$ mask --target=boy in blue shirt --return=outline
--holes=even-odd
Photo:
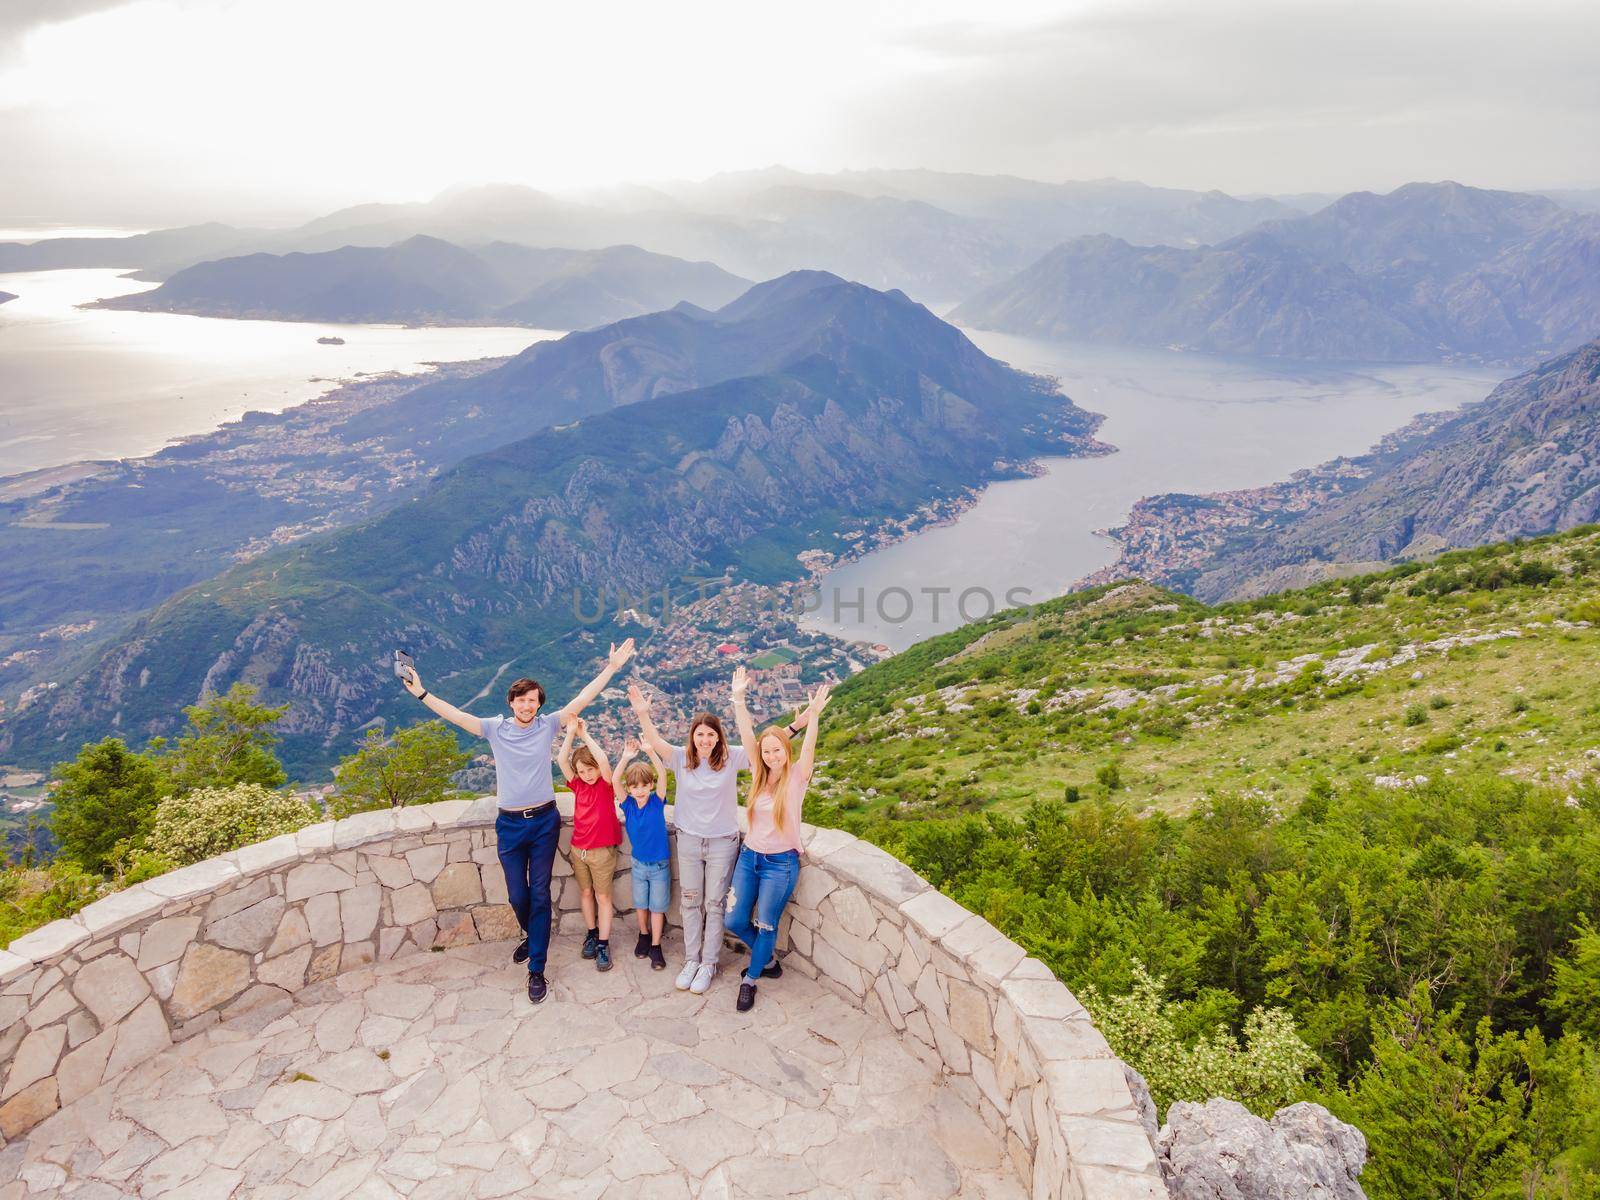
[[[614,792],[631,846],[633,900],[639,922],[639,937],[635,951],[636,958],[649,958],[653,970],[665,969],[666,963],[661,945],[671,888],[670,849],[664,811],[665,776],[662,764],[652,749],[648,752],[649,764],[633,761],[641,748],[637,739],[627,738],[617,771],[613,774]]]

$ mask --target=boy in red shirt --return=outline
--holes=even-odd
[[[610,971],[612,964],[609,945],[613,911],[612,887],[622,833],[614,802],[609,763],[602,748],[588,734],[585,722],[580,718],[569,722],[556,760],[575,799],[571,861],[572,870],[581,890],[581,905],[588,929],[582,953],[585,959],[594,959],[598,971]],[[574,734],[581,736],[583,744],[573,750]]]

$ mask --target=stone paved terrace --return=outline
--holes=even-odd
[[[292,833],[136,885],[16,940],[0,956],[0,1200],[37,1196],[190,1198],[460,1196],[1019,1196],[1037,1200],[1157,1200],[1166,1196],[1147,1123],[1127,1074],[1072,994],[1026,951],[880,850],[837,830],[805,827],[801,880],[778,932],[785,977],[765,983],[752,1014],[734,1012],[735,974],[724,975],[703,1000],[672,989],[675,970],[652,972],[631,956],[629,863],[624,852],[616,883],[618,966],[603,976],[578,957],[578,898],[565,851],[557,858],[552,997],[536,1009],[526,1002],[524,970],[508,961],[515,930],[494,848],[494,797],[352,816]],[[681,938],[671,930],[668,955],[681,960]]]
[[[525,998],[525,970],[508,962],[512,943],[487,943],[365,967],[302,990],[282,1016],[265,1009],[214,1026],[65,1109],[23,1143],[0,1153],[0,1194],[76,1198],[367,1197],[718,1197],[806,1195],[849,1197],[1026,1197],[1003,1143],[937,1072],[908,1053],[894,1031],[796,971],[763,985],[755,1011],[734,1011],[735,980],[724,975],[704,998],[673,989],[673,972],[654,971],[627,951],[605,975],[580,959],[577,940],[564,936],[553,946],[550,998],[536,1009]]]

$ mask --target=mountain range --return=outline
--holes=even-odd
[[[319,253],[255,254],[204,262],[179,270],[154,290],[99,301],[99,307],[214,316],[338,322],[399,322],[415,324],[494,323],[563,330],[588,328],[688,301],[710,308],[721,307],[748,288],[751,283],[707,262],[689,262],[623,245],[594,250],[537,249],[501,242],[471,249],[419,234],[388,247],[349,246]]]
[[[353,205],[285,230],[237,229],[222,225],[194,226],[125,238],[49,239],[30,244],[0,244],[0,271],[116,266],[158,283],[200,262],[259,254],[321,253],[352,247],[389,247],[420,234],[474,248],[496,243],[592,251],[625,243],[686,260],[710,261],[743,278],[762,279],[804,268],[826,269],[878,288],[900,288],[927,304],[953,304],[982,286],[1007,278],[1066,237],[1103,232],[1135,241],[1193,245],[1229,238],[1265,220],[1294,215],[1300,208],[1268,198],[1240,199],[1220,193],[1161,189],[1114,180],[1056,184],[1014,178],[917,171],[877,171],[812,174],[774,168],[715,176],[702,182],[620,187],[564,198],[510,184],[453,188],[426,202]]]
[[[1210,600],[1257,595],[1427,557],[1442,551],[1557,532],[1600,520],[1600,339],[1499,384],[1486,399],[1454,413],[1430,415],[1386,439],[1365,456],[1335,460],[1267,488],[1216,495],[1163,495],[1142,500],[1119,535],[1125,556],[1101,578],[1136,574]]]
[[[1042,337],[1178,347],[1232,355],[1359,361],[1425,361],[1456,358],[1527,364],[1574,347],[1596,334],[1600,311],[1600,214],[1573,212],[1542,196],[1477,189],[1453,183],[1417,184],[1381,196],[1355,192],[1312,214],[1268,222],[1209,248],[1139,247],[1106,235],[1068,240],[1011,279],[979,292],[951,314],[961,324]]]
[[[641,593],[692,575],[774,580],[802,574],[794,555],[809,546],[843,547],[836,534],[874,516],[902,516],[929,500],[1006,474],[1019,458],[1085,450],[1096,421],[1045,383],[990,359],[953,328],[905,297],[809,271],[760,284],[715,313],[684,306],[545,344],[474,378],[434,383],[363,410],[330,437],[352,456],[387,461],[401,444],[442,471],[364,521],[271,550],[173,595],[136,619],[109,623],[55,690],[38,690],[0,726],[0,753],[13,760],[40,757],[110,727],[136,739],[163,731],[199,692],[244,680],[291,704],[286,749],[297,764],[325,763],[345,750],[352,732],[375,717],[401,712],[386,659],[393,645],[411,646],[429,665],[429,674],[471,694],[507,660],[533,655],[548,686],[565,690],[588,666],[596,645],[631,629],[588,629],[575,610],[603,586]],[[181,498],[158,488],[139,502],[158,513]],[[115,498],[100,494],[93,510],[102,521],[119,519]],[[51,536],[51,530],[10,523],[5,536]],[[62,569],[54,586],[65,609],[74,575]],[[76,509],[53,509],[63,523]]]

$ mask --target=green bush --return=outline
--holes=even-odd
[[[161,801],[147,840],[148,853],[176,866],[186,865],[313,824],[320,817],[316,808],[301,799],[256,784],[247,783],[221,788],[203,788]]]
[[[1245,1021],[1242,1042],[1220,1025],[1196,1038],[1184,1038],[1182,1030],[1188,1022],[1184,1004],[1163,999],[1164,980],[1150,976],[1141,963],[1134,962],[1132,989],[1123,995],[1104,996],[1095,987],[1086,988],[1080,997],[1115,1053],[1145,1076],[1161,1116],[1174,1100],[1203,1101],[1214,1096],[1232,1097],[1264,1117],[1296,1098],[1308,1070],[1318,1057],[1297,1035],[1292,1017],[1282,1009],[1262,1008],[1251,1012]]]
[[[1418,726],[1427,723],[1429,716],[1427,707],[1421,704],[1413,704],[1405,708],[1403,716],[1404,724],[1409,727]]]
[[[130,751],[119,738],[109,737],[97,743],[83,745],[76,760],[56,766],[56,773],[61,782],[51,797],[54,805],[51,824],[62,858],[92,873],[106,873],[143,835],[168,784],[158,764],[147,755]]]
[[[84,871],[73,862],[57,862],[46,868],[39,869],[15,867],[0,869],[0,948],[32,929],[72,914],[97,898],[106,885],[104,881]]]
[[[366,810],[432,803],[450,798],[454,793],[449,779],[468,764],[471,756],[461,750],[455,735],[440,720],[416,724],[387,737],[379,728],[368,729],[361,750],[343,760],[336,771],[337,791],[328,804],[329,816],[342,817]]]

